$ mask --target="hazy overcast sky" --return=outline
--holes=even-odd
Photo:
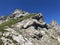
[[[42,12],[43,15],[45,20],[47,23],[51,22],[52,19],[57,20],[57,21],[60,25],[60,0],[0,0],[0,15],[8,15],[16,9],[21,9],[26,11],[35,13]]]

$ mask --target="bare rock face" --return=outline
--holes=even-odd
[[[28,15],[29,15],[29,13],[18,9],[16,9],[10,16],[10,18],[14,18],[21,17]]]
[[[35,29],[38,29],[38,27],[45,28],[47,28],[46,22],[43,20],[43,16],[39,13],[40,14],[37,14],[34,16],[30,18],[17,23],[16,26],[16,27],[20,27],[17,29],[21,29],[22,27],[26,29],[27,28],[31,26],[34,26]]]
[[[43,21],[44,23],[44,21],[43,17],[41,13],[36,14],[33,18],[32,16],[32,18],[37,20],[42,23]]]
[[[56,21],[57,20],[52,20],[51,24],[48,24],[47,26],[49,29],[58,27],[58,25]]]
[[[54,20],[52,20],[51,25],[54,26],[58,25],[56,21]]]
[[[35,14],[34,16],[30,17],[31,18],[25,19],[26,16],[29,15],[30,13],[26,12],[25,11],[19,10],[18,9],[16,10],[11,14],[11,17],[7,17],[7,19],[6,20],[9,20],[10,19],[12,20],[11,18],[13,18],[14,20],[10,22],[6,21],[7,22],[0,25],[0,45],[60,45],[60,26],[58,26],[58,24],[56,23],[55,19],[54,21],[53,20],[51,24],[48,24],[46,23],[43,18],[43,15],[41,13]],[[16,18],[19,18],[18,23]],[[24,19],[24,20],[21,20],[21,19]],[[16,20],[16,23],[15,23],[15,20]],[[23,16],[22,18],[21,16]],[[12,25],[10,25],[11,23]],[[14,21],[14,24],[13,24]],[[24,17],[25,16],[25,17]],[[19,20],[20,20],[20,21]],[[1,23],[1,22],[0,22]]]
[[[0,19],[0,24],[1,24],[7,21],[7,16],[1,16]]]

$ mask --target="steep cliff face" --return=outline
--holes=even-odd
[[[33,14],[20,10],[19,11],[18,9],[14,11],[11,15],[6,17],[7,18],[4,17],[0,18],[0,23],[1,21],[0,26],[0,45],[60,45],[60,25],[59,27],[57,23],[54,19],[51,24],[48,24],[44,21],[43,16],[41,13],[35,14],[31,13]],[[1,22],[2,21],[4,22]]]

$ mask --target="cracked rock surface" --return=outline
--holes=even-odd
[[[34,15],[24,11],[26,11],[18,10],[18,9],[16,10],[11,14],[11,16],[9,16],[4,20],[5,22],[2,23],[1,20],[3,21],[2,19],[0,20],[1,24],[0,24],[0,45],[60,45],[60,27],[54,19],[51,24],[48,24],[44,21],[43,16],[41,13],[35,14]],[[32,17],[31,15],[33,15]],[[9,22],[10,19],[10,22]],[[22,16],[22,17],[21,17]],[[28,18],[27,17],[28,17]],[[8,20],[7,20],[8,19]],[[7,21],[6,20],[7,20]]]

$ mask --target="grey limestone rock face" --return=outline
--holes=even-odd
[[[32,18],[27,19],[17,23],[16,27],[19,27],[20,30],[23,27],[23,28],[27,28],[31,26],[34,26],[37,29],[38,27],[42,27],[43,28],[45,27],[46,28],[47,25],[46,25],[46,22],[44,22],[44,20],[40,20],[43,16],[41,14],[38,14],[34,16]],[[41,16],[42,16],[42,17]],[[39,18],[39,19],[38,19]],[[39,20],[40,20],[40,21]]]
[[[47,25],[49,29],[53,28],[57,28],[58,26],[58,22],[57,24],[56,20],[51,20],[53,21],[49,24],[47,24]]]
[[[52,20],[51,25],[54,26],[58,25],[56,21],[54,20]]]
[[[29,13],[18,9],[16,9],[10,16],[10,18],[15,18],[22,17],[28,15],[29,15]]]
[[[42,14],[43,13],[39,13],[37,14],[33,17],[31,18],[34,19],[35,19],[42,23],[43,21],[44,23],[44,20]]]
[[[50,24],[48,24],[44,21],[43,16],[41,13],[37,13],[39,14],[36,14],[32,17],[27,19],[21,20],[23,21],[18,22],[13,25],[9,26],[6,26],[6,28],[4,27],[5,28],[2,30],[3,27],[2,28],[0,24],[0,45],[60,45],[60,26],[55,22],[57,21],[52,21],[52,23]],[[20,18],[20,16],[25,16],[30,13],[26,12],[25,12],[21,10],[16,9],[18,10],[15,10],[14,14],[13,12],[12,14],[12,18],[17,19],[15,18]],[[4,26],[5,26],[6,25],[2,25]],[[4,29],[5,31],[3,31]],[[18,16],[17,17],[17,15],[18,15]],[[9,20],[9,19],[8,18],[8,20]],[[6,22],[7,22],[7,21],[6,20]],[[1,23],[1,22],[0,21],[0,23]],[[6,23],[5,22],[5,24],[6,24]],[[10,24],[11,24],[11,23],[10,22]],[[11,28],[11,26],[12,26],[12,27]],[[48,28],[48,29],[47,30],[47,28]]]

